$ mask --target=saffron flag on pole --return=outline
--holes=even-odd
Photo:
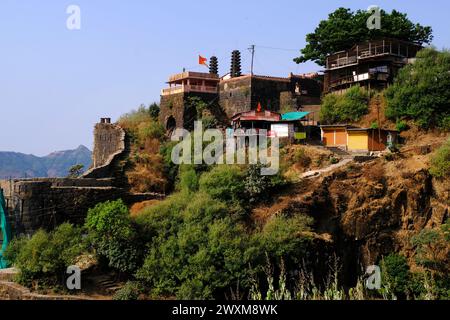
[[[199,65],[203,65],[207,66],[207,58],[203,57],[204,56],[199,55]]]

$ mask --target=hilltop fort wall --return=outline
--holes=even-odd
[[[14,235],[27,234],[32,234],[40,229],[50,230],[65,222],[80,224],[84,222],[88,209],[94,207],[97,203],[109,200],[123,199],[126,203],[130,203],[163,197],[157,194],[131,194],[123,180],[124,160],[127,154],[127,139],[125,131],[116,124],[111,124],[109,118],[104,118],[95,126],[94,136],[93,166],[79,179],[62,178],[20,179],[0,180],[0,187],[4,192],[9,222]]]

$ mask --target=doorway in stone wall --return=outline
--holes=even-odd
[[[166,129],[168,133],[169,134],[170,134],[175,130],[176,126],[176,121],[174,117],[173,116],[169,116],[166,121]]]

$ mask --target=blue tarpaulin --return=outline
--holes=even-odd
[[[311,113],[309,112],[288,112],[290,113],[283,114],[282,117],[282,121],[298,121],[304,118]]]

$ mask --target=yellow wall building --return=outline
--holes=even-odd
[[[368,136],[367,131],[349,131],[347,132],[348,136],[348,150],[350,151],[354,151],[363,150],[361,151],[369,150],[368,141]]]

